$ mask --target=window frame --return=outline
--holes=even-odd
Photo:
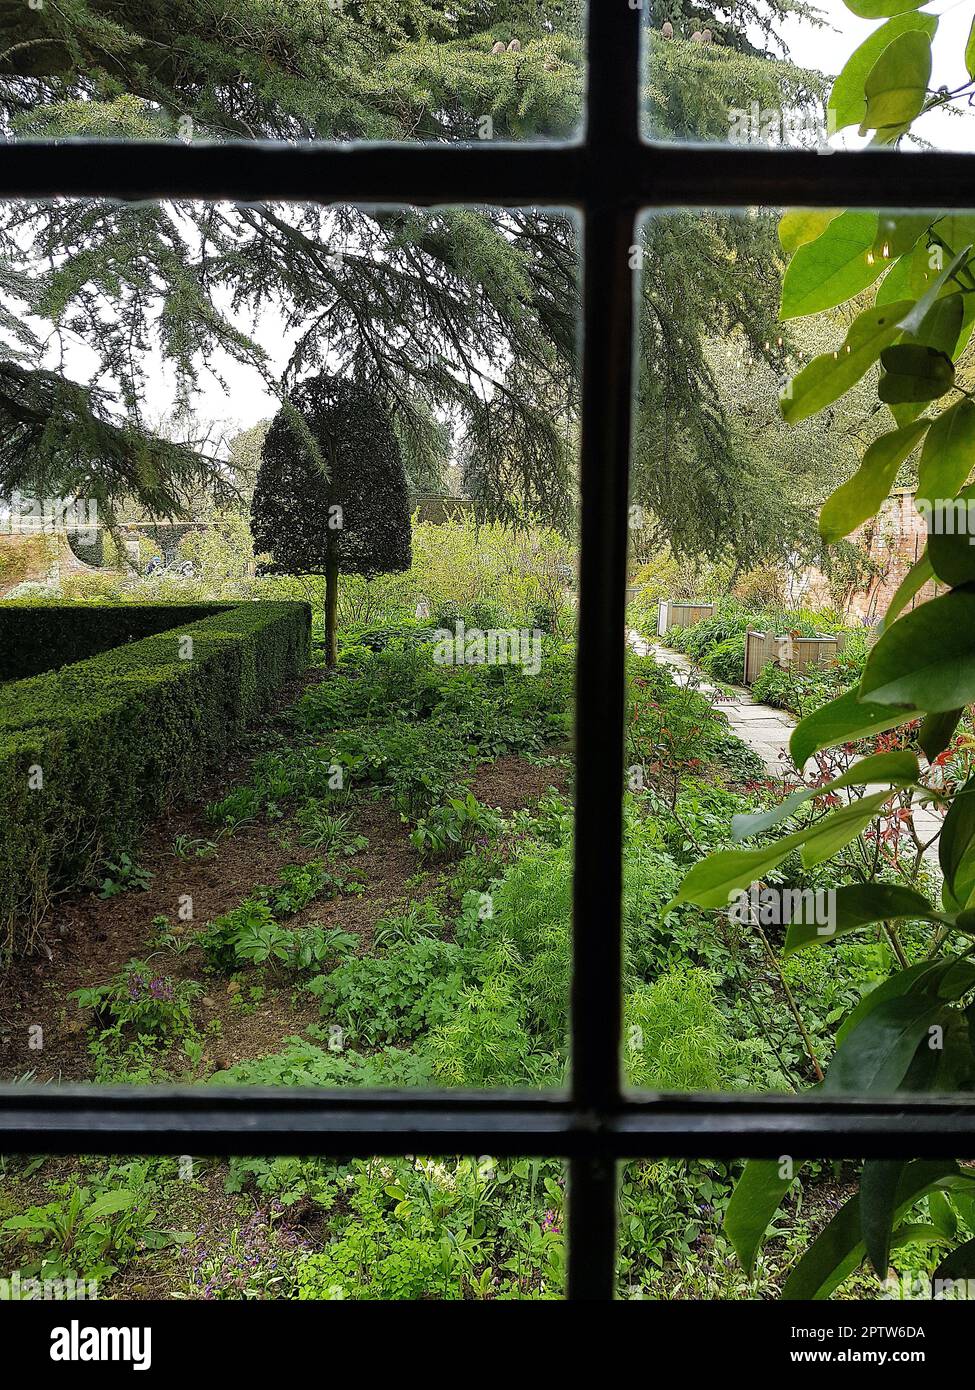
[[[802,205],[948,209],[975,206],[975,155],[878,151],[831,153],[654,143],[643,139],[640,126],[641,10],[617,0],[589,0],[586,129],[575,144],[285,146],[262,142],[221,145],[78,141],[9,143],[0,164],[0,198],[77,197],[432,205],[478,203],[577,209],[583,233],[581,559],[576,707],[577,761],[571,1014],[572,1079],[567,1093],[329,1091],[201,1088],[0,1087],[0,1152],[266,1154],[296,1152],[312,1155],[498,1154],[568,1158],[568,1298],[611,1300],[616,1282],[617,1163],[637,1157],[950,1157],[970,1150],[975,1126],[975,1097],[825,1098],[819,1096],[623,1095],[620,1077],[624,629],[631,407],[634,370],[634,274],[629,261],[645,209]]]

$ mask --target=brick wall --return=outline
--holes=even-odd
[[[922,517],[914,505],[914,492],[902,489],[891,494],[876,517],[861,527],[848,538],[864,550],[877,570],[846,591],[840,605],[849,616],[868,624],[876,623],[881,619],[898,586],[914,563],[923,553],[926,543],[926,527]],[[802,602],[813,607],[836,604],[836,596],[822,572],[812,568],[801,577]],[[934,596],[939,590],[935,583],[926,583],[908,607],[912,607]]]

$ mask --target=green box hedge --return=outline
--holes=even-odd
[[[0,686],[0,955],[21,950],[55,890],[89,882],[99,862],[132,845],[137,834],[160,809],[197,789],[208,770],[268,702],[275,688],[308,666],[312,612],[305,602],[257,603],[224,606],[200,620],[190,608],[170,608],[170,629],[49,673]],[[188,657],[186,638],[192,638],[192,655]]]
[[[66,603],[31,605],[20,602],[0,602],[0,682],[25,679],[49,670],[87,659],[101,652],[146,638],[172,627],[174,622],[192,623],[218,612],[229,606],[217,604],[169,605],[141,603],[109,604]]]

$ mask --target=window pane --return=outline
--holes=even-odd
[[[565,1072],[571,943],[572,729],[576,608],[576,226],[571,217],[532,211],[101,205],[9,205],[0,392],[0,579],[4,949],[10,957],[3,1034],[5,1079],[383,1086],[562,1086]]]
[[[897,1215],[898,1232],[880,1275],[863,1250],[856,1207],[859,1184],[877,1173],[877,1165],[855,1161],[798,1161],[785,1154],[773,1160],[749,1163],[666,1159],[631,1162],[621,1168],[619,1298],[633,1300],[687,1301],[802,1300],[962,1301],[970,1294],[971,1284],[938,1269],[950,1247],[971,1235],[966,1196],[952,1192],[947,1196],[925,1184],[935,1165],[918,1160],[901,1165],[905,1207]],[[953,1221],[956,1233],[947,1235]]]
[[[729,13],[707,9],[679,15],[661,5],[645,7],[646,39],[645,133],[652,139],[726,142],[741,146],[852,151],[870,146],[971,151],[973,147],[973,117],[968,103],[973,84],[963,59],[972,19],[969,9],[951,5],[936,16],[911,7],[889,19],[860,19],[842,0],[827,0],[806,15],[779,0],[760,0]]]
[[[346,1161],[300,1158],[103,1157],[8,1157],[0,1170],[2,1211],[11,1220],[0,1278],[0,1297],[143,1300],[553,1300],[565,1295],[565,1183],[561,1164],[556,1160],[471,1158],[378,1158]],[[71,1195],[80,1192],[79,1237],[69,1244],[63,1237]],[[98,1220],[110,1227],[112,1240],[106,1257],[103,1234],[86,1236],[86,1215],[115,1206]],[[36,1221],[28,1240],[20,1223],[25,1216]]]
[[[194,141],[268,139],[290,142],[362,140],[452,142],[573,138],[579,127],[583,84],[583,0],[519,0],[452,7],[420,0],[402,0],[390,7],[367,0],[301,0],[296,4],[234,0],[218,5],[133,6],[120,3],[10,6],[0,25],[0,132],[11,138],[81,137]]]

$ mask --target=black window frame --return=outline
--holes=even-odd
[[[878,152],[827,153],[654,143],[641,136],[641,10],[624,0],[589,0],[585,131],[577,143],[457,146],[285,146],[262,142],[227,145],[73,141],[7,143],[0,154],[0,198],[99,197],[128,201],[167,199],[433,205],[472,203],[577,209],[583,230],[583,384],[581,464],[581,561],[576,715],[577,778],[571,1014],[572,1075],[568,1093],[324,1091],[0,1086],[0,1152],[381,1155],[481,1153],[560,1157],[569,1161],[568,1298],[611,1300],[616,1282],[617,1163],[631,1157],[950,1157],[973,1150],[975,1097],[909,1098],[623,1094],[620,1077],[622,824],[625,576],[634,344],[632,247],[645,209],[803,205],[953,209],[975,207],[975,154]]]

